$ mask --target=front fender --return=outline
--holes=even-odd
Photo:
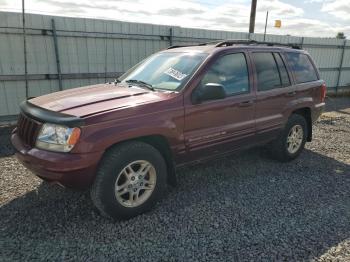
[[[167,139],[168,142],[173,153],[176,154],[180,151],[185,149],[183,135],[183,109],[171,110],[150,114],[136,116],[104,122],[97,124],[82,127],[82,134],[80,140],[72,152],[89,152],[104,151],[111,146],[124,141],[152,135],[160,135]]]

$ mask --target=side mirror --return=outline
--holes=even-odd
[[[207,83],[207,84],[196,89],[192,94],[192,100],[193,104],[198,104],[204,101],[210,100],[214,100],[223,99],[226,97],[226,93],[224,88],[223,85],[216,83]]]

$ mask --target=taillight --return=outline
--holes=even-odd
[[[321,87],[321,102],[324,102],[325,101],[326,93],[326,86],[324,82]]]

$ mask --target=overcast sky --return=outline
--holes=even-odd
[[[86,17],[148,23],[172,25],[187,27],[247,32],[248,30],[251,0],[158,0],[32,0],[25,0],[27,12],[55,15],[61,15],[77,17]],[[267,33],[285,35],[334,37],[340,30],[350,37],[350,0],[297,0],[293,1],[283,0],[258,0],[255,33],[263,33],[266,11],[269,10],[269,20]],[[0,0],[0,10],[20,12],[21,7],[21,0]],[[275,18],[282,20],[282,28],[278,29],[273,27]]]

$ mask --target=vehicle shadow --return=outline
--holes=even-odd
[[[7,203],[0,208],[1,220],[1,244],[4,257],[21,258],[57,258],[64,259],[79,253],[78,259],[85,260],[92,257],[104,259],[108,258],[118,259],[130,255],[141,258],[146,249],[150,257],[161,259],[168,255],[177,260],[188,260],[194,257],[201,258],[227,260],[304,260],[318,258],[350,237],[350,166],[306,149],[299,158],[289,163],[280,163],[264,157],[264,151],[260,149],[253,149],[245,152],[178,170],[179,185],[175,188],[171,188],[163,201],[153,210],[130,220],[113,222],[98,215],[91,204],[88,192],[75,192],[42,182],[37,189]]]

